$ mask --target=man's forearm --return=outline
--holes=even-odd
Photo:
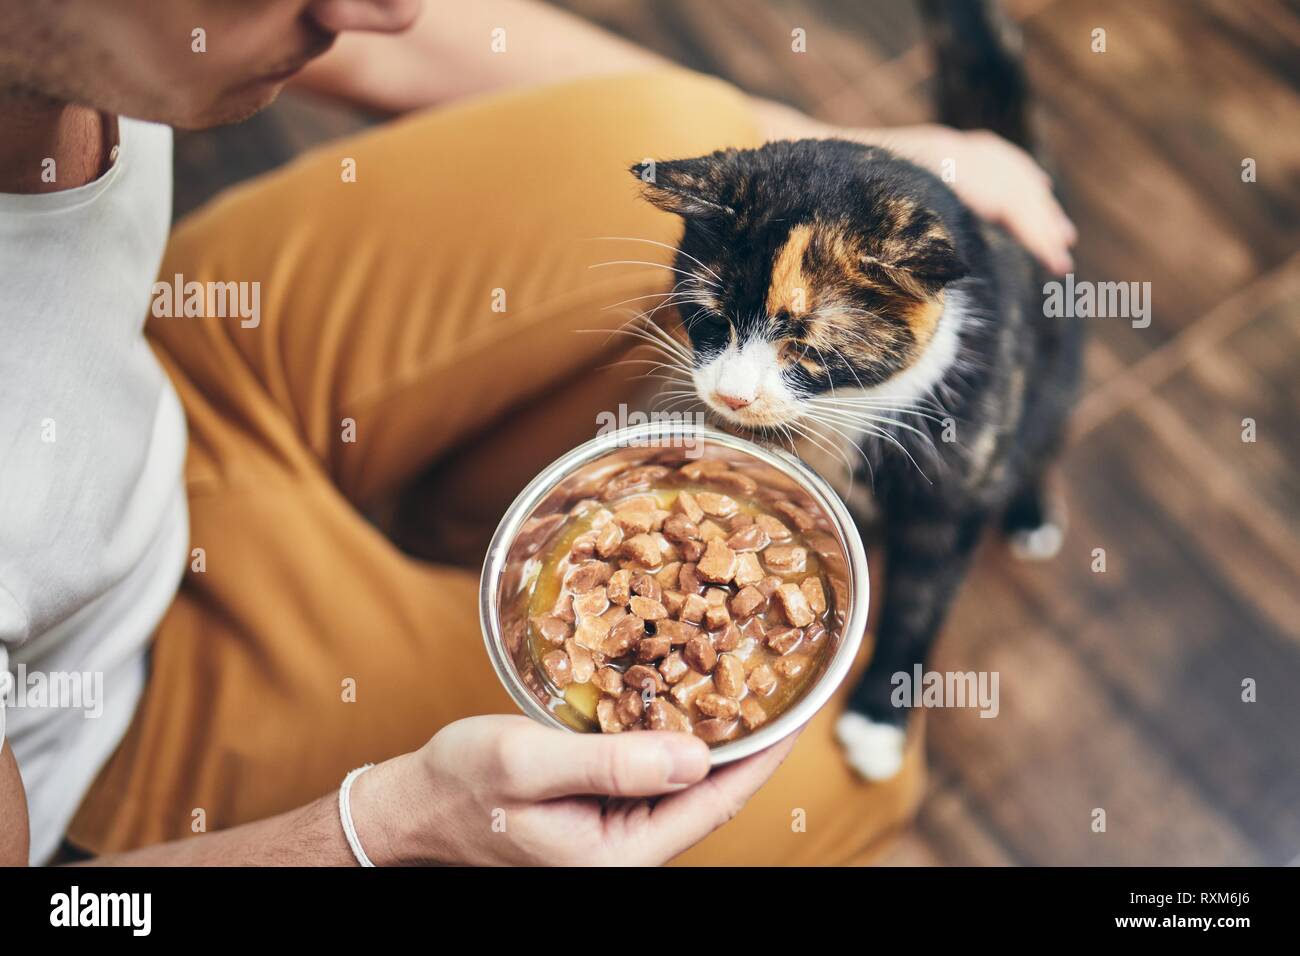
[[[0,866],[24,866],[28,864],[29,846],[29,822],[24,788],[17,764],[7,740],[0,744]]]
[[[230,829],[122,853],[109,854],[86,861],[87,865],[102,866],[343,866],[356,864],[341,827],[336,796],[330,795],[281,815]]]
[[[356,866],[339,818],[337,793],[330,794],[284,814],[220,831],[122,853],[109,853],[86,862],[92,866]],[[408,826],[424,817],[425,796],[418,786],[421,776],[417,760],[411,753],[380,763],[360,776],[352,788],[352,813],[361,843],[377,866],[426,857],[415,850],[422,843],[408,831],[384,825],[383,821],[403,821]]]
[[[399,113],[495,91],[597,75],[654,69],[672,65],[671,61],[563,11],[534,0],[483,0],[468,7],[444,2],[430,5],[412,28],[399,36],[348,33],[330,52],[308,66],[294,81],[294,86],[382,112]],[[753,97],[755,115],[769,140],[831,135],[836,131],[785,104]],[[493,52],[493,30],[503,29],[501,52]]]
[[[353,33],[341,36],[332,50],[308,66],[296,79],[293,85],[323,94],[341,97],[365,108],[398,113],[484,93],[596,75],[651,69],[668,65],[667,60],[564,11],[533,0],[480,0],[472,4],[439,0],[428,5],[411,30],[397,36]]]
[[[279,816],[219,832],[124,853],[106,855],[89,861],[90,865],[159,866],[205,865],[351,865],[356,863],[342,831],[336,797],[331,795]],[[6,740],[0,754],[0,866],[24,866],[28,863],[29,827],[25,794],[18,766]]]
[[[337,793],[332,793],[306,805],[271,818],[212,833],[122,853],[109,854],[87,861],[87,865],[120,866],[353,866],[358,864],[347,842],[340,819]],[[425,818],[426,795],[419,787],[418,760],[408,754],[385,761],[358,777],[352,789],[352,812],[362,846],[378,866],[433,858],[415,849],[423,842],[410,832],[385,825],[384,821],[401,821],[406,828]]]

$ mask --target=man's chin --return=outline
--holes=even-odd
[[[248,119],[273,103],[284,88],[285,81],[267,82],[245,87],[235,92],[229,93],[199,113],[185,116],[171,123],[176,129],[199,130],[238,123]]]

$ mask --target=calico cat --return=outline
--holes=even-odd
[[[862,525],[882,519],[886,572],[874,656],[837,729],[852,766],[867,779],[888,779],[902,764],[907,711],[891,705],[892,677],[924,662],[985,528],[999,522],[1027,556],[1049,556],[1059,545],[1062,531],[1049,520],[1043,486],[1045,470],[1058,450],[1079,377],[1081,324],[1044,316],[1041,290],[1049,276],[1004,231],[975,217],[939,178],[883,149],[848,142],[803,140],[657,163],[643,190],[648,200],[686,222],[674,265],[684,277],[674,291],[693,358],[689,372],[696,394],[726,428],[776,439],[798,438],[800,452],[837,485]],[[1025,143],[1022,73],[990,4],[933,0],[925,5],[938,48],[941,120],[962,127],[985,126]]]

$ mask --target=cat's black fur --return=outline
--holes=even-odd
[[[1079,379],[1081,324],[1044,316],[1042,287],[1050,276],[1003,231],[976,218],[937,177],[879,149],[838,141],[802,141],[659,164],[647,197],[686,219],[676,268],[700,276],[699,295],[709,305],[681,310],[698,363],[704,363],[731,339],[759,333],[783,343],[783,373],[793,388],[814,396],[884,382],[923,353],[928,318],[938,306],[959,306],[964,315],[958,358],[932,394],[948,421],[899,415],[923,434],[892,428],[893,441],[864,438],[855,483],[870,488],[883,531],[887,565],[875,652],[850,706],[874,721],[904,726],[909,713],[891,706],[894,675],[924,662],[985,528],[1000,523],[1011,532],[1027,530],[1047,522],[1043,475],[1057,451]],[[1023,141],[1026,127],[1022,73],[987,5],[929,0],[925,6],[940,60],[941,119],[964,127],[986,122]],[[818,303],[846,302],[867,312],[851,332],[782,309],[774,273],[777,258],[802,224],[811,237],[798,264],[800,280],[816,288]],[[982,75],[993,80],[983,104],[967,85]],[[944,441],[944,427],[955,428],[955,442]],[[811,336],[823,345],[817,352],[806,345]]]

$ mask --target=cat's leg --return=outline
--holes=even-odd
[[[1048,560],[1056,556],[1063,544],[1066,527],[1064,507],[1048,491],[1047,484],[1042,475],[1036,475],[1013,496],[1003,516],[1003,528],[1013,555],[1021,560],[1032,561]]]
[[[871,780],[886,780],[898,772],[903,760],[908,708],[894,704],[895,674],[905,674],[910,681],[916,664],[923,665],[964,575],[986,520],[983,515],[957,518],[910,516],[885,520],[886,565],[884,604],[872,659],[836,728],[848,762],[862,776]]]
[[[1043,357],[1048,364],[1038,375],[1044,384],[1035,398],[1024,410],[1020,428],[1026,438],[1022,443],[1024,457],[1019,467],[1018,486],[1009,501],[1002,518],[1002,526],[1012,554],[1020,560],[1048,560],[1056,556],[1063,544],[1067,526],[1065,501],[1059,486],[1051,480],[1065,442],[1069,416],[1077,389],[1082,350],[1079,323],[1070,323],[1054,341],[1053,353]]]

